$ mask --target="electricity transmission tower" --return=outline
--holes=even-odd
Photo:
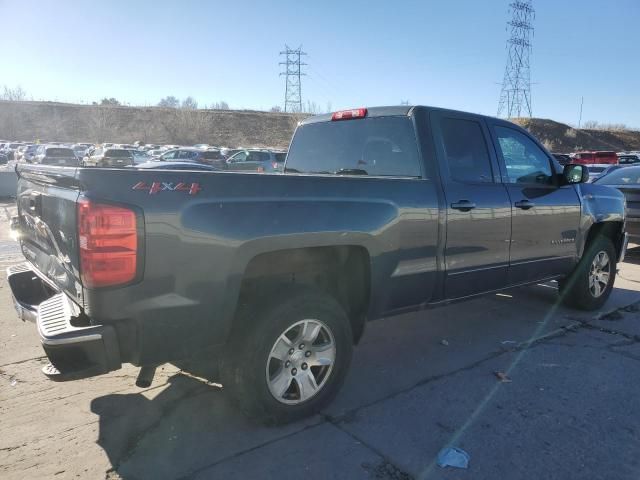
[[[535,15],[535,11],[532,6],[532,0],[514,0],[510,5],[511,20],[507,24],[507,29],[510,29],[510,36],[507,42],[508,56],[503,80],[498,109],[498,116],[504,115],[508,118],[527,116],[532,117],[530,69],[531,38],[533,37],[534,29],[532,25]]]
[[[285,90],[285,97],[284,112],[302,112],[302,93],[301,76],[307,75],[301,71],[301,67],[308,64],[301,62],[301,56],[306,55],[301,46],[296,49],[292,49],[285,45],[285,50],[280,52],[280,56],[284,55],[285,61],[278,63],[284,66],[284,71],[279,75],[286,75]]]

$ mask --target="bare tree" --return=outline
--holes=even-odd
[[[115,134],[115,129],[116,113],[115,109],[109,106],[99,106],[94,109],[93,114],[90,116],[89,131],[91,138],[100,143],[110,140]]]
[[[159,103],[158,104],[159,107],[170,108],[177,108],[180,104],[179,99],[174,96],[168,96],[162,99],[161,99]]]
[[[191,110],[196,110],[198,107],[198,103],[193,97],[189,96],[182,101],[181,107],[184,109]]]
[[[218,110],[229,110],[229,106],[228,103],[224,101],[219,101],[221,102],[217,102],[211,105],[211,109]]]
[[[303,113],[317,114],[322,113],[323,113],[321,107],[315,102],[308,100],[307,101],[306,105],[303,106]]]
[[[115,97],[107,98],[106,97],[101,100],[100,105],[117,106],[121,105],[121,104],[117,99],[113,98]]]
[[[282,112],[282,108],[280,106],[276,105],[276,106],[271,107],[270,112]]]
[[[10,101],[24,101],[26,98],[26,92],[19,86],[11,88],[4,84],[4,92],[0,99]]]

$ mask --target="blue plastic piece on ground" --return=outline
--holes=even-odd
[[[438,466],[443,468],[448,467],[467,469],[469,463],[470,457],[468,453],[461,449],[456,447],[443,448],[438,454],[437,461]]]

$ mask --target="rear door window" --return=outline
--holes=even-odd
[[[255,151],[251,151],[248,155],[246,161],[253,162],[266,162],[270,160],[270,156],[268,152]]]
[[[190,159],[194,159],[198,154],[197,152],[188,150],[180,150],[175,158],[182,160]]]
[[[163,160],[172,160],[176,158],[177,158],[178,151],[176,150],[172,151],[170,151],[163,154],[161,156]]]
[[[390,116],[338,121],[330,121],[306,124],[299,127],[294,136],[287,158],[286,171],[301,173],[340,174],[409,177],[421,177],[416,136],[411,118],[404,116]]]
[[[441,125],[442,139],[451,179],[455,181],[470,183],[493,183],[493,176],[490,158],[482,127],[477,121],[457,118],[442,118]]]
[[[215,150],[213,151],[206,151],[201,154],[201,155],[203,159],[212,160],[216,160],[221,159],[223,158],[220,152]]]

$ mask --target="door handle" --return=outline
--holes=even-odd
[[[459,201],[451,204],[451,208],[454,209],[459,210],[463,212],[467,212],[475,208],[476,208],[476,204],[467,200],[461,200]]]
[[[520,201],[514,203],[515,207],[525,210],[531,209],[531,208],[535,206],[536,205],[532,202],[528,200],[524,200]]]

